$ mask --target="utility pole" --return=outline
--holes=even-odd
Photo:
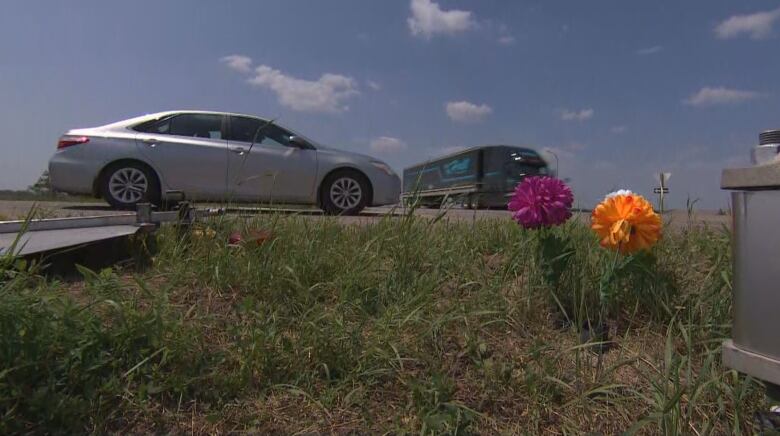
[[[654,188],[653,192],[659,195],[659,209],[660,213],[664,213],[664,195],[668,193],[670,189],[666,185],[666,183],[672,174],[668,172],[659,172],[656,176],[656,178],[659,183],[659,187]]]

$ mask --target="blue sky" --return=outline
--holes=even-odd
[[[223,110],[268,116],[322,143],[375,155],[400,170],[405,166],[459,147],[490,143],[511,143],[553,150],[560,158],[561,176],[570,178],[579,203],[587,207],[612,189],[627,188],[649,195],[657,170],[671,171],[671,203],[680,208],[689,195],[706,208],[726,207],[727,195],[719,190],[719,172],[725,166],[745,164],[759,131],[780,126],[780,2],[774,1],[587,1],[336,0],[201,1],[138,1],[130,2],[5,0],[0,20],[0,188],[22,188],[34,182],[53,153],[58,136],[70,128],[95,126],[149,112],[173,109]]]

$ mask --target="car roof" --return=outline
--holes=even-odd
[[[241,116],[255,118],[266,122],[270,121],[269,119],[255,115],[214,111],[192,110],[169,110],[171,111],[166,111],[151,113],[111,123],[97,127],[95,127],[102,130],[119,129],[126,129],[145,122],[165,117],[170,115],[181,114],[209,114],[226,116]]]
[[[227,116],[238,116],[254,118],[266,122],[272,123],[289,131],[293,134],[302,138],[312,144],[321,147],[319,143],[296,131],[278,123],[273,119],[266,118],[255,115],[238,113],[200,110],[171,110],[147,114],[99,127],[102,129],[126,129],[135,126],[144,122],[161,118],[172,115],[183,114],[205,114]]]
[[[441,155],[441,156],[429,159],[427,162],[456,156],[462,154],[467,154],[476,150],[482,149],[499,148],[505,148],[518,149],[531,152],[538,153],[535,149],[529,146],[523,146],[504,144],[490,144],[484,145],[480,145],[474,146],[457,151]]]
[[[169,110],[171,111],[166,111],[151,113],[110,124],[106,126],[127,126],[136,124],[142,122],[156,119],[171,115],[180,114],[205,114],[227,116],[241,116],[259,119],[264,121],[268,121],[268,119],[256,115],[248,114],[215,111],[193,110]]]

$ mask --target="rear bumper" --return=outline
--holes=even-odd
[[[93,184],[98,170],[95,165],[84,161],[79,155],[78,150],[64,150],[56,152],[49,162],[49,174],[51,187],[54,191],[72,194],[80,194],[93,195]]]

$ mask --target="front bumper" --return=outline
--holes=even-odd
[[[390,205],[399,203],[401,190],[401,179],[396,175],[383,175],[379,181],[374,183],[373,190],[372,206]]]

